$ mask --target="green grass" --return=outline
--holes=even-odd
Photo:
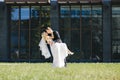
[[[120,80],[120,63],[68,63],[66,68],[53,68],[51,65],[51,63],[0,63],[0,80]]]

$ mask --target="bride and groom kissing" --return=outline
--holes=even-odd
[[[41,37],[42,37],[39,44],[40,49],[42,53],[42,54],[46,59],[51,57],[53,62],[52,66],[55,67],[60,67],[58,68],[65,67],[66,67],[66,58],[68,55],[69,54],[73,55],[74,53],[69,50],[66,44],[67,43],[63,43],[58,32],[59,31],[53,31],[51,27],[47,26],[43,26],[42,28],[41,26],[41,30],[42,32]]]

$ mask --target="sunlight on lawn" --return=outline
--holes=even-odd
[[[53,68],[51,63],[0,63],[0,80],[120,80],[120,76],[119,78],[120,72],[120,63],[68,63],[66,68]]]

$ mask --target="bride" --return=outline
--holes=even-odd
[[[69,54],[73,54],[73,52],[72,52],[68,49],[66,44],[64,43],[62,43],[61,39],[58,32],[57,31],[53,31],[50,27],[44,27],[42,28],[43,32],[42,35],[42,39],[41,39],[39,44],[40,48],[41,51],[43,56],[46,58],[48,58],[52,56],[53,58],[53,67],[65,67],[66,65],[66,58],[68,55]],[[49,44],[49,49],[48,47]]]

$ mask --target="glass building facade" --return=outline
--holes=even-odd
[[[64,3],[65,0],[60,0],[56,3],[51,3],[47,2],[43,3],[7,3],[11,0],[6,1],[6,5],[4,5],[8,8],[6,10],[8,17],[7,15],[7,19],[8,35],[8,41],[7,39],[8,47],[8,54],[7,52],[8,57],[7,60],[10,61],[46,61],[42,55],[38,45],[40,41],[41,37],[41,25],[47,24],[54,28],[57,26],[52,26],[51,20],[55,20],[50,18],[54,17],[54,15],[51,15],[55,8],[58,13],[56,13],[58,18],[58,30],[60,34],[61,38],[63,42],[67,43],[69,49],[75,53],[74,55],[70,56],[67,57],[67,61],[73,62],[90,61],[95,62],[93,61],[104,62],[104,56],[105,58],[108,54],[111,62],[112,61],[120,61],[120,10],[120,3],[114,3],[111,1],[109,9],[111,10],[110,13],[105,12],[103,9],[106,8],[107,10],[107,5],[105,8],[104,5],[106,2],[85,3],[87,2],[75,3]],[[105,26],[109,29],[110,28],[111,35],[110,33],[111,40],[110,43],[111,47],[110,52],[111,53],[105,53],[106,48],[104,48],[105,43],[104,36],[104,18],[105,18],[104,13],[111,14],[110,16],[111,26]],[[64,2],[59,2],[59,1],[63,1]],[[103,55],[106,54],[107,55],[106,56]],[[100,1],[102,0],[97,0]]]
[[[88,5],[66,5],[68,6],[62,5],[60,7],[60,29],[62,40],[64,40],[69,46],[71,50],[75,52],[76,53],[72,56],[71,56],[73,60],[89,60],[95,58],[99,58],[97,59],[102,60],[102,5],[90,5],[86,4]]]
[[[49,25],[50,21],[50,6],[46,5],[40,6],[36,6],[32,5],[34,6],[27,5],[29,6],[24,5],[26,6],[20,6],[22,5],[16,6],[17,5],[13,6],[13,5],[9,7],[11,16],[10,17],[10,36],[9,34],[10,38],[10,59],[14,60],[17,59],[24,60],[28,59],[26,60],[35,59],[41,59],[41,56],[38,44],[39,44],[41,36],[40,29],[41,24],[45,24],[48,23]]]

